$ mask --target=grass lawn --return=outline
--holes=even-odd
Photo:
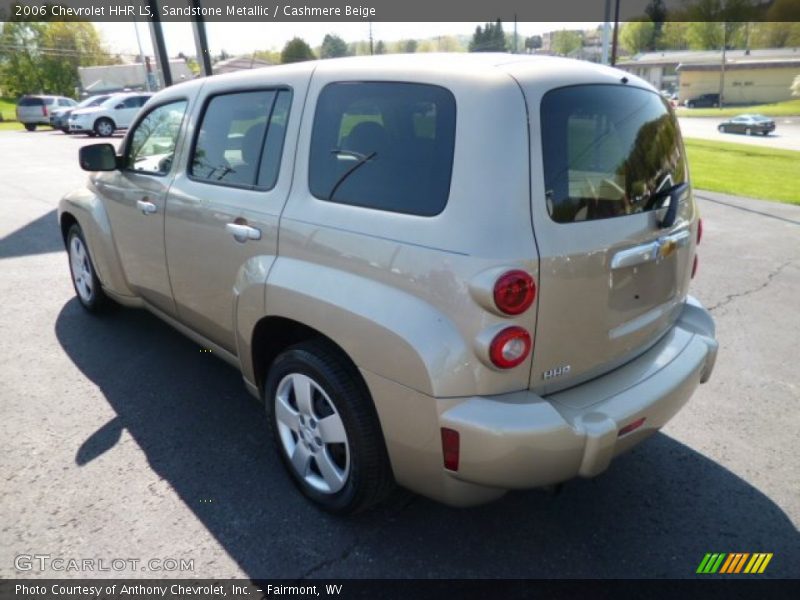
[[[685,142],[693,184],[696,189],[707,190],[800,205],[800,152],[768,148],[746,144],[731,143],[687,138]]]
[[[4,118],[0,122],[0,131],[15,130],[21,130],[23,129],[22,125],[12,120],[16,118],[16,104],[14,100],[7,98],[0,98],[0,114]]]
[[[796,116],[800,115],[800,99],[795,99],[777,103],[747,106],[726,107],[721,109],[717,108],[701,108],[689,109],[681,107],[676,110],[678,117],[729,117],[741,114],[754,113],[775,117],[784,116]]]

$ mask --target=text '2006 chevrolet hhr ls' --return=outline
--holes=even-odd
[[[300,491],[327,510],[346,514],[379,503],[397,484],[450,505],[473,505],[500,497],[509,490],[543,486],[602,473],[614,457],[661,428],[712,373],[717,350],[712,316],[688,293],[701,232],[679,128],[670,106],[648,83],[614,69],[565,59],[485,54],[363,57],[288,65],[190,81],[159,92],[144,106],[121,145],[97,144],[81,148],[80,165],[91,173],[86,187],[63,197],[58,214],[77,297],[93,313],[110,302],[147,309],[241,370],[248,391],[264,401],[276,449]]]

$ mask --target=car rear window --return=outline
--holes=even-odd
[[[374,209],[424,216],[434,216],[444,210],[449,194],[455,139],[456,106],[452,93],[442,87],[424,84],[393,82],[345,82],[328,84],[320,93],[314,120],[311,144],[309,183],[312,194],[319,199]]]
[[[18,106],[22,107],[26,107],[43,106],[44,102],[42,98],[38,97],[24,97],[19,101]]]
[[[595,220],[639,213],[660,208],[669,198],[656,193],[685,181],[687,177],[686,163],[678,125],[665,100],[656,93],[638,88],[619,85],[584,85],[556,89],[545,94],[541,106],[542,142],[547,209],[554,221],[561,223]]]

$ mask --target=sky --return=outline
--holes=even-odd
[[[296,36],[302,37],[313,47],[319,46],[327,33],[334,33],[349,42],[369,39],[369,26],[366,21],[352,22],[297,23],[286,22],[278,23],[266,22],[240,23],[208,22],[206,26],[211,54],[219,54],[223,48],[230,55],[248,54],[256,50],[280,50],[289,39]],[[453,22],[425,23],[372,23],[374,40],[393,41],[403,39],[422,39],[445,35],[470,35],[480,23]],[[138,27],[144,53],[153,54],[148,28],[146,22],[96,22],[96,26],[101,33],[107,46],[113,53],[138,54],[136,36],[134,27]],[[174,56],[181,52],[194,56],[195,51],[191,24],[187,22],[163,24],[168,54]],[[518,23],[520,40],[527,36],[563,29],[586,29],[598,27],[599,23],[553,22]],[[513,32],[513,23],[503,23],[505,31]]]

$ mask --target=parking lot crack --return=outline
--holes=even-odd
[[[756,287],[740,292],[727,295],[724,299],[708,308],[709,311],[714,311],[725,306],[738,299],[749,296],[768,287],[777,276],[788,266],[795,260],[790,260],[785,262],[769,273],[763,283]]]

